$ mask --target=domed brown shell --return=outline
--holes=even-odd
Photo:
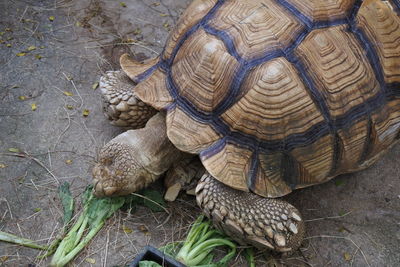
[[[131,78],[139,83],[134,90],[144,102],[167,112],[168,137],[177,147],[186,152],[199,154],[204,166],[218,180],[237,189],[254,192],[262,196],[277,197],[287,194],[294,189],[324,182],[339,174],[356,171],[367,167],[400,138],[400,32],[399,1],[359,0],[243,0],[230,1],[213,0],[195,0],[183,14],[159,58],[141,65],[125,57],[122,58],[122,66]]]

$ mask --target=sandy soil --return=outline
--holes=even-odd
[[[153,57],[161,51],[169,31],[190,0],[167,0],[159,1],[137,0],[125,0],[126,8],[118,1],[94,0],[48,1],[16,1],[0,1],[0,39],[4,41],[0,46],[0,230],[9,232],[47,244],[51,242],[61,229],[62,210],[57,195],[57,186],[64,181],[71,182],[73,195],[78,199],[85,187],[91,180],[90,171],[100,147],[123,130],[110,125],[102,113],[100,92],[92,88],[104,70],[118,69],[118,57],[126,51],[139,59]],[[297,191],[287,198],[303,212],[308,228],[306,241],[300,251],[288,258],[284,258],[266,253],[257,253],[257,266],[400,266],[400,146],[396,145],[380,162],[363,172],[339,177],[325,184]],[[107,224],[80,256],[74,260],[72,266],[122,266],[130,262],[145,244],[150,244],[157,247],[169,242],[183,238],[189,222],[193,221],[199,211],[192,197],[182,196],[174,203],[170,203],[167,208],[170,214],[163,212],[155,213],[144,207],[131,212],[118,212]],[[36,259],[38,251],[0,242],[0,266],[25,266],[29,263],[45,267],[49,261]],[[246,266],[240,256],[231,266]],[[86,109],[89,113],[88,117],[83,115]]]

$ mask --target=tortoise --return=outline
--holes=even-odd
[[[196,202],[217,227],[239,242],[282,252],[294,251],[300,246],[305,232],[304,222],[299,211],[293,206],[280,198],[297,189],[325,182],[338,175],[361,170],[371,165],[400,139],[400,2],[396,0],[383,1],[374,0],[194,0],[183,14],[169,37],[160,56],[141,63],[123,54],[120,59],[122,70],[107,72],[99,81],[106,104],[106,113],[115,125],[134,128],[119,135],[103,147],[93,171],[95,194],[99,196],[125,195],[145,187],[159,177],[174,164],[191,154],[198,155],[206,171],[196,186]]]

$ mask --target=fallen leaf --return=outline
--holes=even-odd
[[[9,148],[8,151],[11,152],[15,153],[19,153],[21,151],[17,148]]]
[[[0,40],[0,44],[4,43],[5,41],[1,39]]]
[[[7,39],[8,41],[13,40],[13,37],[7,37]]]
[[[39,212],[43,209],[40,208],[36,208],[35,207],[34,212]]]
[[[5,32],[0,32],[0,36],[4,35]]]
[[[81,27],[81,24],[78,20],[75,24],[76,27]]]
[[[66,108],[70,110],[73,110],[74,107],[71,105],[66,105]]]
[[[12,30],[12,29],[8,27],[4,29],[6,30],[5,31],[11,32]]]
[[[82,115],[83,113],[84,118],[85,117],[89,116],[89,112],[91,112],[87,109],[84,109]]]
[[[169,15],[165,13],[161,13],[160,15],[161,17],[165,17]]]
[[[21,56],[25,56],[27,54],[24,52],[19,52],[21,53],[17,53],[16,56],[21,57]]]
[[[10,256],[2,256],[1,258],[0,256],[0,261],[3,262],[7,261],[9,257]]]
[[[349,253],[345,252],[344,254],[344,258],[346,261],[350,261],[352,257],[351,256]]]
[[[126,226],[122,226],[123,231],[127,234],[129,234],[133,232],[134,231],[130,228]]]
[[[36,47],[34,46],[29,46],[27,50],[30,51],[36,50]]]
[[[73,161],[70,159],[69,159],[65,161],[65,163],[70,165],[70,163],[71,165]]]
[[[40,60],[42,57],[41,55],[37,54],[35,56],[36,59]]]
[[[150,4],[155,7],[160,5],[160,3],[158,2],[154,2],[156,3]]]
[[[343,216],[347,213],[345,211],[341,211],[338,213],[339,216]]]
[[[0,163],[0,168],[6,168],[8,166],[6,164]]]
[[[168,29],[170,25],[169,26],[169,22],[168,24],[167,22],[163,24],[163,27],[167,29]]]
[[[93,84],[92,87],[93,90],[97,89],[99,85],[99,82],[97,82]]]
[[[134,35],[137,35],[141,33],[142,32],[140,28],[136,28],[133,32]]]
[[[149,232],[148,228],[144,225],[139,225],[138,227],[139,231],[143,232],[144,233],[148,233]]]
[[[7,47],[11,47],[13,45],[9,44],[6,44]]]
[[[120,2],[120,6],[124,7],[128,7],[127,6],[125,2]]]
[[[46,47],[44,46],[40,46],[40,49],[44,49]]]
[[[20,96],[18,97],[20,101],[21,99],[22,101],[26,99],[26,97],[24,96]]]
[[[336,180],[335,183],[336,186],[339,186],[344,184],[344,181],[342,180]]]
[[[55,17],[53,16],[51,16],[48,18],[50,21],[54,21],[55,19]]]
[[[64,91],[64,93],[63,91],[64,95],[69,96],[73,96],[73,93],[68,91]]]
[[[31,106],[32,111],[35,111],[37,109],[37,105],[34,103],[32,103]]]
[[[96,260],[92,258],[86,258],[85,261],[91,264],[95,264],[96,262]]]

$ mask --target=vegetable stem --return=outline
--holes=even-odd
[[[48,246],[44,246],[37,244],[33,241],[29,239],[19,237],[15,235],[1,231],[0,232],[0,241],[3,241],[20,245],[36,249],[47,250],[48,248]]]

